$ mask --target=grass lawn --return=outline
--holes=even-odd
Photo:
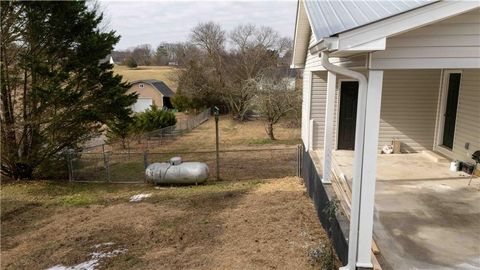
[[[292,177],[266,181],[212,182],[200,186],[168,187],[155,188],[148,185],[93,184],[41,182],[2,184],[1,189],[1,269],[45,269],[56,265],[71,266],[77,265],[92,258],[92,252],[102,252],[109,255],[96,261],[98,269],[314,269],[320,266],[311,263],[307,255],[327,242],[327,238],[317,219],[314,208],[299,178]],[[140,193],[152,195],[139,202],[130,202],[129,197]]]
[[[164,82],[175,92],[177,88],[177,81],[176,81],[178,69],[174,67],[164,66],[140,66],[136,68],[131,69],[126,66],[115,65],[113,70],[116,73],[123,76],[124,79],[130,82],[138,80],[156,79]]]
[[[269,139],[265,131],[265,123],[261,120],[257,120],[242,122],[234,120],[229,116],[221,116],[219,122],[220,148],[224,150],[233,149],[253,149],[273,147],[273,148],[286,147],[290,147],[300,143],[300,128],[289,128],[287,121],[282,121],[275,126],[274,132],[277,139],[273,141]],[[190,132],[175,138],[175,139],[151,150],[160,151],[184,151],[215,150],[215,122],[213,117]]]

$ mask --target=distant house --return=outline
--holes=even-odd
[[[115,61],[113,59],[112,55],[108,54],[110,55],[108,55],[104,58],[99,61],[100,64],[107,63],[108,61],[108,63],[113,65],[114,63],[115,65]]]
[[[155,105],[160,108],[173,108],[171,101],[171,99],[175,94],[164,82],[156,80],[139,80],[133,82],[131,87],[128,92],[129,93],[135,92],[139,95],[136,103],[134,104],[133,109],[134,112],[142,112],[151,107],[151,105]]]

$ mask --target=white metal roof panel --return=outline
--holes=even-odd
[[[405,12],[406,12],[437,1],[438,0],[346,0],[306,0],[304,3],[312,27],[312,31],[317,41],[319,41],[326,37],[328,37],[371,23]]]

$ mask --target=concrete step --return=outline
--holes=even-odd
[[[429,159],[434,162],[439,163],[449,163],[450,161],[450,160],[446,158],[439,154],[429,150],[426,150],[422,151],[422,154]]]

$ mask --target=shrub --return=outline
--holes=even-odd
[[[130,67],[131,68],[136,68],[138,66],[137,63],[133,57],[130,57],[126,59],[125,62],[126,66]]]
[[[180,95],[175,95],[172,99],[172,103],[174,107],[175,108],[179,111],[183,112],[187,110],[192,107],[191,102],[191,100],[187,97],[183,95],[179,94]]]
[[[137,131],[142,132],[148,132],[166,127],[171,126],[176,124],[176,118],[174,113],[170,111],[160,109],[156,106],[152,104],[151,108],[143,112],[135,114],[135,123],[134,125]]]
[[[108,143],[112,143],[120,141],[123,149],[126,149],[129,144],[129,140],[130,136],[134,133],[133,127],[134,119],[129,115],[122,117],[118,117],[106,122],[107,127],[107,131],[106,135]]]

